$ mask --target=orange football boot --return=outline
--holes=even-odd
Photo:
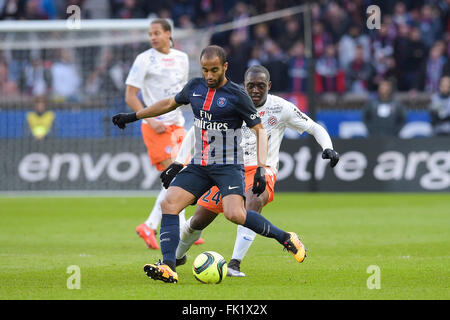
[[[145,242],[149,249],[156,249],[156,250],[160,249],[156,239],[156,231],[150,228],[144,223],[143,223],[136,227],[136,232]]]
[[[298,235],[293,232],[289,232],[287,233],[291,236],[283,244],[286,250],[293,254],[296,260],[300,263],[306,258],[306,249],[305,247],[300,240],[298,236]]]
[[[177,273],[172,270],[168,265],[164,264],[160,261],[156,262],[158,263],[152,264],[146,264],[143,269],[149,278],[155,280],[159,280],[168,283],[177,283],[178,281],[178,277]]]

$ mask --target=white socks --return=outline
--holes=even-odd
[[[152,210],[149,216],[145,222],[146,225],[150,228],[154,230],[158,230],[159,225],[161,221],[162,215],[161,207],[161,203],[164,199],[167,191],[168,190],[164,188],[163,187],[157,197],[156,201]],[[183,209],[179,214],[180,223],[180,227],[184,225],[186,221],[185,216],[185,210]]]
[[[234,248],[232,258],[241,261],[245,256],[255,238],[256,234],[255,232],[241,225],[238,225],[237,230],[237,234]]]
[[[195,230],[190,227],[190,222],[192,218],[191,216],[184,224],[180,224],[180,240],[178,246],[176,250],[176,259],[181,259],[195,242],[201,237],[202,230]],[[245,227],[238,225],[237,230],[237,234],[234,248],[233,252],[232,259],[236,259],[240,261],[244,258],[256,236],[255,232]]]
[[[186,253],[194,243],[196,241],[201,237],[202,230],[195,230],[190,227],[190,222],[192,218],[191,216],[182,226],[180,223],[180,240],[178,246],[176,250],[176,259],[181,259]]]

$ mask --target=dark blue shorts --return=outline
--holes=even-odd
[[[213,186],[218,186],[223,198],[224,197],[230,194],[237,194],[244,197],[245,187],[245,173],[243,165],[228,164],[218,165],[211,165],[203,166],[196,164],[189,164],[176,175],[170,186],[177,186],[195,195],[197,199],[198,199]]]

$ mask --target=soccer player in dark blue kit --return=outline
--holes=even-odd
[[[267,152],[267,136],[252,101],[244,89],[227,79],[225,75],[228,65],[224,50],[218,46],[207,46],[200,55],[203,78],[194,78],[174,97],[162,100],[136,113],[118,114],[113,117],[113,123],[123,130],[128,123],[145,118],[154,117],[171,111],[184,104],[191,104],[194,115],[195,139],[194,154],[190,164],[178,173],[170,185],[165,198],[161,203],[162,215],[160,234],[160,244],[164,261],[145,265],[144,270],[149,278],[171,283],[178,282],[175,253],[179,242],[180,231],[178,213],[189,205],[196,203],[197,199],[213,186],[217,185],[222,195],[224,215],[228,220],[248,228],[261,235],[275,239],[294,256],[298,262],[302,262],[306,255],[306,249],[295,233],[282,231],[257,212],[245,209],[244,202],[245,183],[244,178],[243,151],[241,145],[241,128],[244,121],[254,132],[257,138],[258,168],[254,177],[253,193],[260,195],[266,188],[265,171]]]

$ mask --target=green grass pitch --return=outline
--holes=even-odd
[[[205,244],[193,247],[188,254],[188,263],[177,269],[180,280],[178,284],[165,284],[148,279],[142,270],[143,264],[157,261],[161,256],[159,251],[147,249],[144,243],[135,233],[135,227],[145,219],[154,202],[155,198],[0,198],[0,299],[191,299],[266,300],[338,299],[449,299],[450,259],[450,194],[375,194],[345,193],[339,194],[277,193],[273,202],[262,211],[274,224],[287,231],[297,231],[308,250],[308,257],[301,265],[274,240],[258,236],[241,266],[247,278],[227,278],[220,285],[204,285],[195,280],[190,270],[196,254],[209,250],[218,251],[229,261],[233,249],[236,227],[221,215],[204,233]],[[80,267],[80,289],[68,289],[67,282],[72,273],[67,273],[67,268],[73,265]],[[369,289],[368,284],[374,284],[373,278],[379,275],[379,288]],[[370,266],[378,267],[379,273],[370,273]],[[187,216],[193,215],[193,206],[187,210]]]

